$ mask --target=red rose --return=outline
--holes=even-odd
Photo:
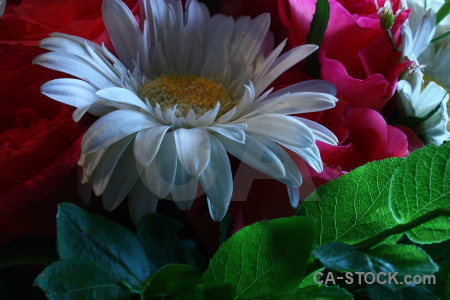
[[[365,107],[380,111],[395,92],[396,85],[398,76],[409,63],[400,63],[400,52],[393,50],[386,31],[381,28],[380,21],[374,2],[369,0],[365,1],[343,1],[330,0],[330,17],[320,52],[321,74],[322,79],[330,81],[337,87],[338,93],[341,97],[350,102],[356,107]],[[306,38],[315,9],[315,2],[306,0],[279,0],[281,20],[288,29],[291,46],[298,46],[306,43]],[[391,31],[397,47],[401,41],[401,26],[409,15],[409,11],[404,11],[397,16]],[[399,0],[394,2],[394,9],[398,8]],[[379,5],[383,5],[384,1],[380,1]]]
[[[71,117],[73,109],[52,100],[41,94],[40,86],[49,80],[60,77],[58,73],[32,64],[32,59],[43,52],[38,47],[39,41],[53,32],[60,32],[82,36],[100,43],[108,40],[101,16],[101,0],[60,1],[56,0],[24,0],[15,2],[9,1],[4,14],[0,19],[0,96],[0,244],[5,243],[9,238],[21,234],[49,234],[54,232],[56,208],[56,202],[77,200],[75,166],[80,154],[80,140],[86,126],[74,123]],[[128,1],[134,5],[136,1]]]

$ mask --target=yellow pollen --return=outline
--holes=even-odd
[[[173,74],[157,77],[149,81],[139,89],[138,95],[143,99],[147,99],[153,107],[158,102],[163,111],[176,105],[178,110],[184,115],[191,109],[197,114],[202,114],[214,108],[220,102],[219,116],[233,108],[235,104],[227,90],[220,84],[208,78],[191,75],[177,75]]]

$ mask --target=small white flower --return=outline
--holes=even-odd
[[[417,134],[427,143],[433,143],[439,146],[444,141],[450,139],[450,134],[447,129],[448,125],[448,114],[447,110],[448,92],[450,85],[450,79],[448,72],[450,65],[450,45],[448,45],[448,39],[439,43],[431,43],[433,37],[439,36],[443,29],[436,26],[436,12],[444,2],[437,0],[427,2],[428,6],[427,8],[424,1],[408,0],[408,6],[412,9],[410,17],[403,27],[403,33],[404,41],[402,47],[403,54],[410,60],[414,61],[416,67],[410,75],[398,83],[398,90],[400,98],[400,103],[404,110],[403,113],[409,116],[423,118],[429,114],[435,108],[439,106],[439,110],[434,115],[420,125]]]
[[[439,146],[445,141],[450,139],[450,132],[447,131],[448,117],[447,108],[446,104],[449,98],[448,93],[440,86],[434,82],[430,82],[422,90],[423,82],[422,75],[418,72],[413,74],[409,80],[401,80],[398,84],[398,90],[402,106],[405,110],[404,114],[407,116],[412,116],[420,118],[426,118],[435,108],[439,106],[438,110],[423,122],[420,125],[417,131],[418,135],[423,138],[426,143],[432,143]]]
[[[288,115],[318,111],[335,107],[334,86],[324,81],[317,80],[299,83],[274,92],[267,87],[281,74],[317,49],[316,45],[305,45],[291,50],[279,56],[286,42],[278,46],[266,58],[260,50],[268,31],[270,21],[267,13],[252,20],[246,16],[235,20],[223,15],[210,16],[205,6],[194,0],[188,1],[184,12],[181,1],[141,0],[141,25],[136,24],[134,16],[121,0],[105,0],[102,7],[105,24],[119,60],[105,48],[82,38],[56,33],[41,42],[41,47],[52,51],[36,58],[34,63],[79,77],[53,80],[42,86],[42,93],[56,100],[77,107],[72,117],[77,121],[87,112],[100,117],[87,131],[82,141],[82,154],[79,163],[84,169],[83,181],[91,183],[95,194],[102,195],[105,208],[112,211],[129,195],[130,212],[135,221],[145,214],[155,210],[158,199],[171,198],[182,209],[188,209],[195,198],[199,183],[206,194],[211,215],[214,220],[221,220],[227,211],[233,189],[231,169],[227,152],[254,168],[286,184],[292,195],[292,205],[298,205],[298,193],[294,192],[302,183],[302,177],[296,165],[282,147],[292,150],[319,172],[323,169],[315,139],[336,145],[336,137],[323,126],[303,118]]]

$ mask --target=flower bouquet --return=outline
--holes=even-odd
[[[72,1],[0,0],[0,150],[0,269],[0,299],[435,299],[450,299],[450,136],[448,118],[450,47],[450,2],[441,0],[258,0],[138,0],[87,0]]]

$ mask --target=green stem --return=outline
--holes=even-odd
[[[437,37],[432,39],[431,42],[432,43],[436,42],[446,37],[446,36],[450,35],[450,31],[447,32]]]
[[[450,208],[438,208],[415,219],[405,224],[400,224],[389,229],[383,231],[373,236],[354,245],[357,248],[362,251],[367,250],[377,245],[382,242],[389,237],[393,235],[403,233],[423,224],[429,221],[442,216],[450,216]]]
[[[436,14],[436,25],[438,25],[450,12],[450,0],[447,0],[442,6]]]
[[[366,251],[382,242],[386,239],[393,235],[402,233],[406,232],[427,222],[439,217],[444,216],[450,216],[450,208],[438,208],[419,217],[405,224],[400,224],[393,227],[389,229],[383,231],[375,235],[354,245],[358,250],[362,251]],[[306,269],[305,274],[310,274],[314,272],[323,267],[320,261],[316,259],[312,263],[308,264]]]
[[[393,37],[391,32],[388,28],[388,30],[386,30],[387,34],[393,50],[395,53],[397,50],[397,48],[393,39]]]

